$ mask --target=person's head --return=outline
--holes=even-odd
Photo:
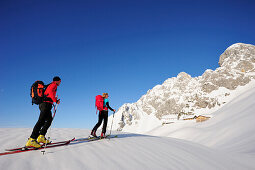
[[[58,86],[59,86],[61,82],[61,81],[60,77],[56,76],[53,78],[54,83],[55,81]]]
[[[108,93],[103,93],[102,97],[104,98],[108,98],[109,94],[108,96]]]

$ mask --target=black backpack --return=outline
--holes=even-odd
[[[37,105],[42,103],[44,101],[45,97],[44,93],[46,89],[48,86],[49,85],[45,85],[42,81],[37,80],[39,81],[35,81],[32,85],[30,91],[30,95],[32,99],[32,106],[33,104],[37,104]]]

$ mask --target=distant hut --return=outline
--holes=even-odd
[[[196,117],[196,122],[202,122],[207,120],[211,118],[209,117],[208,117],[200,115],[201,116]]]
[[[191,118],[186,118],[182,120],[193,120],[197,118],[197,116],[195,116]]]
[[[196,122],[202,122],[207,120],[211,118],[209,117],[205,117],[207,116],[198,115],[200,116],[195,116],[191,118],[186,118],[182,120],[194,120],[195,118]]]

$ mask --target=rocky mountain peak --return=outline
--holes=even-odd
[[[238,70],[244,72],[248,72],[253,71],[254,73],[254,68],[253,64],[255,63],[255,47],[254,45],[239,43],[237,43],[232,45],[228,48],[225,51],[220,57],[219,61],[219,65],[222,67],[226,67]]]

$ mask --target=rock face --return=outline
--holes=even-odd
[[[200,110],[209,110],[221,106],[225,103],[224,99],[228,96],[239,86],[244,86],[254,79],[255,79],[255,46],[247,44],[237,43],[226,49],[224,53],[220,56],[219,63],[220,67],[213,71],[209,69],[204,72],[202,76],[192,78],[189,74],[182,72],[175,77],[167,79],[162,85],[157,85],[140,98],[136,103],[128,104],[124,104],[115,115],[119,118],[115,123],[113,129],[120,130],[139,124],[142,118],[149,115],[155,116],[157,119],[162,120],[165,116],[174,115],[178,118],[184,115],[195,115]]]

